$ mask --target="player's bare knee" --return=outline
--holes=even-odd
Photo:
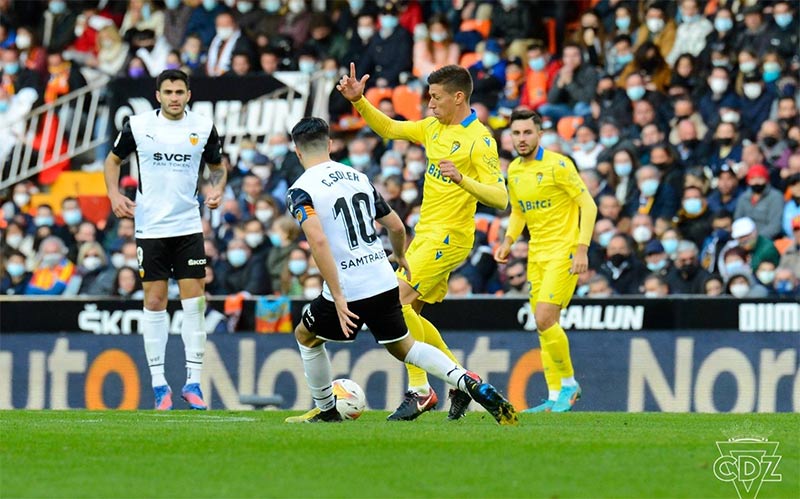
[[[315,335],[308,330],[302,322],[295,328],[294,332],[296,341],[300,344],[307,347],[311,348],[315,346],[321,342],[321,340],[318,340]]]
[[[150,296],[146,296],[144,300],[144,305],[145,309],[152,311],[158,311],[165,310],[167,305],[167,297],[158,294],[154,294]]]
[[[537,330],[541,332],[548,329],[558,322],[560,311],[559,307],[544,305],[546,306],[536,305],[535,315]]]
[[[409,351],[414,344],[415,340],[409,334],[402,339],[398,341],[390,343],[385,344],[387,351],[396,358],[401,361],[405,361]]]

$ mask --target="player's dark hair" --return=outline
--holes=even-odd
[[[291,137],[297,147],[301,150],[326,148],[330,137],[329,127],[326,121],[317,117],[305,117],[298,122],[291,131]]]
[[[169,69],[160,73],[158,77],[156,82],[157,88],[160,91],[163,81],[181,81],[185,83],[187,90],[190,88],[188,75],[182,71],[177,69]]]
[[[538,129],[541,130],[543,121],[541,116],[536,112],[532,110],[524,109],[517,109],[512,112],[510,119],[510,124],[516,121],[533,120],[533,122]]]
[[[452,93],[459,91],[463,92],[468,100],[471,96],[473,91],[473,83],[469,71],[462,67],[457,65],[447,65],[431,73],[428,78],[428,85],[441,84],[447,92]]]

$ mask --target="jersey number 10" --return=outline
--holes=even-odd
[[[353,195],[349,204],[344,197],[338,198],[334,205],[334,218],[339,218],[340,214],[344,223],[350,248],[355,249],[359,244],[359,235],[364,242],[368,245],[372,244],[377,240],[377,236],[374,226],[374,220],[370,206],[370,200],[368,194],[360,192]],[[356,230],[356,224],[358,227],[358,234]]]

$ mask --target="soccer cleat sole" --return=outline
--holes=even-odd
[[[484,383],[475,388],[486,398],[483,401],[475,399],[481,405],[494,417],[498,424],[503,425],[509,425],[513,426],[519,424],[518,416],[512,404],[505,399],[493,386]]]

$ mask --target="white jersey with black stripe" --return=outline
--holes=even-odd
[[[305,171],[290,188],[287,194],[287,206],[294,217],[302,224],[312,209],[320,221],[337,267],[340,283],[347,301],[355,301],[371,297],[397,287],[397,281],[376,229],[375,220],[390,214],[391,209],[375,189],[367,176],[348,166],[333,161],[329,161],[312,167]],[[326,282],[323,288],[323,296],[332,302],[332,297]]]
[[[133,152],[137,155],[139,170],[139,184],[135,201],[135,237],[145,239],[173,237],[202,232],[202,227],[198,199],[198,182],[203,162],[217,165],[221,160],[221,144],[212,119],[187,111],[181,120],[171,120],[164,118],[159,109],[130,117],[124,122],[123,128],[115,140],[112,152],[123,159]]]

